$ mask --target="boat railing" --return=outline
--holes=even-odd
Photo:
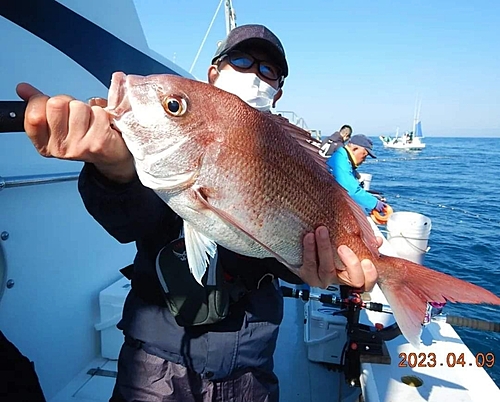
[[[16,176],[8,177],[4,177],[0,176],[0,191],[9,188],[21,187],[28,186],[45,184],[63,182],[70,181],[74,181],[78,180],[80,172],[66,172],[64,173],[45,174],[35,175]]]
[[[304,119],[292,111],[276,111],[275,113],[284,117],[291,123],[303,129],[311,134],[311,137],[321,142],[321,130],[315,129],[309,129]]]
[[[276,111],[276,114],[280,115],[286,118],[293,124],[305,130],[309,130],[307,125],[304,119],[296,114],[295,112],[291,111]]]

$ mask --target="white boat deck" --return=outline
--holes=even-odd
[[[96,358],[62,390],[53,398],[48,402],[67,402],[71,401],[86,402],[107,402],[111,396],[115,381],[115,377],[117,370],[117,361],[100,358]],[[100,369],[102,374],[94,375],[88,373],[97,369]]]
[[[385,343],[391,358],[391,365],[363,363],[360,380],[363,390],[363,397],[366,402],[385,402],[394,401],[417,402],[436,402],[451,401],[455,402],[492,401],[500,401],[500,390],[484,369],[477,367],[475,357],[464,343],[451,325],[438,321],[433,321],[424,328],[421,335],[422,343],[419,349],[414,348],[401,336]],[[380,249],[383,254],[396,256],[397,255],[389,242],[384,237],[384,242]],[[385,299],[377,285],[371,295],[373,300],[381,302]],[[381,313],[368,312],[371,322],[378,322],[377,315],[381,320],[387,317]],[[416,377],[416,382],[421,381],[421,386],[407,385],[404,381],[404,377]],[[373,222],[369,220],[375,232],[382,236],[379,230]],[[463,353],[463,360],[458,360]],[[402,361],[405,355],[407,361]],[[435,365],[433,360],[435,354]]]
[[[451,401],[455,402],[500,401],[500,390],[489,376],[485,370],[477,367],[475,357],[461,340],[451,325],[433,322],[424,329],[422,341],[431,345],[423,346],[417,350],[406,342],[401,336],[387,343],[392,360],[391,365],[371,364],[362,364],[362,370],[361,381],[364,387],[365,402],[385,402],[394,401],[417,402],[436,402]],[[407,356],[411,353],[415,353],[417,358],[410,361],[412,365],[417,361],[417,367],[413,368],[399,366],[402,361],[401,352]],[[422,381],[422,385],[417,387],[408,385],[403,382],[404,376],[413,376]],[[431,361],[431,354],[435,354],[436,365],[432,367],[418,367],[419,362],[428,365],[434,365]],[[464,365],[456,363],[463,352]]]

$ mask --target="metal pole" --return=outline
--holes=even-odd
[[[48,174],[38,175],[22,176],[18,176],[8,177],[4,178],[0,176],[0,191],[4,189],[11,188],[28,186],[46,184],[69,181],[76,181],[79,176],[79,172],[66,172],[68,173]]]
[[[214,22],[221,6],[224,0],[220,0],[219,4],[208,28],[200,46],[193,62],[190,68],[189,73],[193,73],[192,72],[201,52],[202,49],[211,29]]]

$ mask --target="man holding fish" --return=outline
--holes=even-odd
[[[24,127],[37,150],[42,156],[86,162],[80,176],[79,187],[86,208],[109,233],[122,243],[136,242],[138,252],[134,262],[132,289],[127,299],[119,327],[125,333],[125,342],[119,357],[117,381],[111,401],[279,401],[278,381],[273,371],[273,358],[279,326],[283,313],[283,301],[275,277],[298,283],[299,279],[273,258],[245,257],[219,246],[214,253],[223,266],[226,279],[242,276],[247,288],[241,298],[230,305],[227,317],[208,325],[180,326],[166,303],[157,275],[156,261],[161,251],[179,238],[183,223],[179,216],[151,190],[139,182],[133,158],[120,133],[111,125],[107,111],[95,102],[90,105],[63,94],[50,98],[27,84],[19,84],[18,91],[19,96],[28,102]],[[268,112],[283,94],[283,83],[288,74],[288,67],[281,41],[269,30],[262,25],[244,25],[234,29],[220,45],[208,70],[208,82],[236,95],[258,110]],[[342,283],[358,288],[372,289],[377,279],[377,273],[370,259],[359,260],[350,248],[342,245],[333,251],[327,227],[322,226],[304,236],[302,265],[297,272],[301,279],[312,286],[326,287],[332,283]],[[334,267],[337,254],[346,268]],[[172,113],[177,113],[179,105],[169,103]]]

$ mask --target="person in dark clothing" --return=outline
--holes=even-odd
[[[0,331],[0,402],[16,402],[20,401],[27,402],[45,402],[46,400],[42,390],[35,370],[34,363],[21,353],[17,347],[6,338],[2,331]]]
[[[325,157],[330,157],[338,149],[344,146],[345,143],[350,139],[352,134],[352,130],[351,126],[347,125],[343,125],[340,130],[335,132],[329,137],[322,142],[320,149],[321,149],[320,154]]]
[[[117,326],[124,331],[125,341],[119,356],[117,379],[111,402],[130,401],[279,401],[278,379],[273,371],[273,359],[279,327],[283,316],[283,299],[275,277],[298,283],[302,280],[313,286],[325,287],[332,283],[343,283],[355,287],[372,288],[378,276],[370,260],[360,261],[348,247],[340,246],[336,252],[346,266],[337,268],[327,229],[321,226],[304,237],[303,265],[297,278],[273,258],[259,259],[242,256],[220,247],[217,254],[226,276],[241,278],[248,291],[230,305],[228,317],[209,325],[181,326],[168,308],[156,270],[156,260],[161,250],[179,237],[183,221],[152,191],[138,181],[132,158],[119,133],[111,127],[105,111],[97,105],[90,106],[64,95],[49,98],[27,84],[19,84],[18,94],[29,102],[25,118],[25,130],[41,155],[86,162],[79,179],[79,190],[87,210],[109,233],[122,243],[136,242],[137,252],[133,267],[132,288],[125,302],[122,319]],[[273,33],[261,25],[245,25],[234,29],[220,45],[208,71],[208,82],[234,93],[254,107],[266,111],[281,97],[284,80],[289,72],[282,44]]]

